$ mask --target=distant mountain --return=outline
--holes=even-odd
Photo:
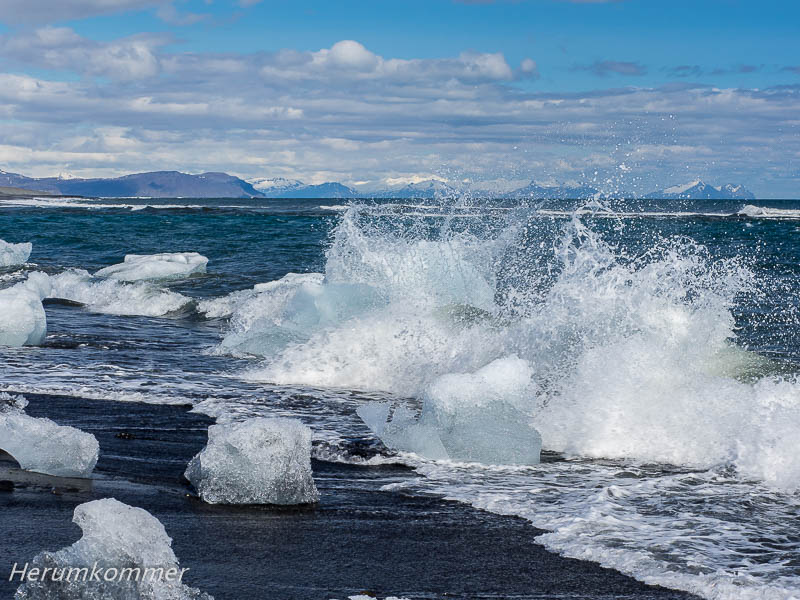
[[[31,178],[17,174],[0,172],[0,185],[65,195],[100,197],[145,197],[242,198],[263,196],[252,185],[236,177],[223,173],[204,173],[196,176],[175,171],[161,171],[128,175],[116,178],[96,178],[90,179],[54,177],[50,178]]]
[[[529,185],[505,194],[505,197],[512,198],[547,199],[590,199],[595,197],[599,194],[598,190],[592,187],[584,185],[576,186],[543,186],[533,181]]]
[[[283,178],[260,178],[247,181],[257,190],[262,193],[269,194],[305,187],[305,185],[302,181]]]
[[[292,185],[284,187],[276,187],[261,191],[261,195],[271,198],[334,198],[338,199],[345,198],[356,198],[360,196],[359,192],[338,182],[330,182],[314,185],[308,185],[297,182],[301,185]]]
[[[659,191],[652,192],[644,197],[655,199],[732,199],[751,200],[755,199],[755,195],[751,192],[741,185],[727,184],[720,186],[712,186],[700,180],[696,180],[680,185],[672,186]]]
[[[375,198],[422,199],[445,198],[454,196],[458,194],[457,189],[443,181],[431,179],[416,183],[407,184],[403,186],[395,186],[363,193],[362,195],[368,197]]]

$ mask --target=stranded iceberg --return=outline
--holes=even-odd
[[[320,498],[312,477],[311,464],[311,430],[298,420],[285,418],[254,418],[243,422],[214,425],[209,428],[207,446],[191,460],[185,474],[205,502],[217,504],[265,504],[288,505],[314,503]]]
[[[130,254],[125,256],[123,263],[112,265],[96,272],[94,276],[126,281],[132,281],[166,279],[186,277],[196,273],[204,273],[209,259],[195,252],[194,252],[186,253],[162,253],[150,255],[140,255]]]
[[[9,243],[0,238],[0,268],[23,264],[28,260],[32,250],[32,243],[17,243],[19,244]]]
[[[50,285],[48,276],[42,273],[31,273],[26,281],[17,284],[11,287],[0,290],[0,345],[7,346],[40,345],[44,340],[47,328],[46,317],[41,300],[50,294]]]
[[[159,521],[145,510],[127,505],[111,498],[81,504],[75,508],[73,520],[83,531],[82,538],[70,546],[55,552],[44,551],[35,557],[29,567],[40,569],[38,580],[25,582],[16,592],[16,600],[214,600],[211,596],[181,583],[182,574],[188,569],[182,569],[171,547],[172,541]],[[99,572],[99,580],[88,580],[93,569]]]
[[[540,433],[530,424],[531,418],[526,407],[530,405],[536,390],[531,380],[532,370],[527,361],[514,356],[495,360],[474,373],[444,375],[435,380],[425,394],[422,412],[418,420],[410,409],[400,406],[395,408],[390,421],[391,406],[389,402],[367,404],[356,411],[369,428],[390,448],[411,452],[433,460],[453,460],[494,464],[531,465],[539,462],[542,443]]]
[[[23,397],[0,393],[0,448],[11,455],[23,469],[55,476],[89,478],[98,459],[99,445],[95,437],[91,434],[69,426],[61,426],[46,418],[35,418],[25,414],[24,409],[28,402]]]

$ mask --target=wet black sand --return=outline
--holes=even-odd
[[[615,571],[586,562],[558,557],[532,541],[539,532],[522,519],[492,515],[451,501],[379,491],[387,477],[410,475],[408,469],[393,466],[365,467],[314,461],[315,478],[322,497],[319,507],[307,509],[232,508],[206,505],[192,497],[181,476],[189,459],[204,446],[209,418],[188,412],[187,408],[97,401],[71,397],[29,395],[28,413],[93,432],[101,444],[101,457],[91,483],[22,473],[8,463],[0,463],[0,598],[12,598],[16,585],[8,582],[12,562],[26,562],[43,549],[55,550],[71,544],[80,537],[80,529],[70,521],[75,505],[107,496],[148,510],[164,524],[182,566],[190,569],[184,581],[213,595],[218,600],[276,600],[345,598],[364,591],[383,597],[479,599],[611,598],[672,600],[694,598],[687,594],[642,584]]]

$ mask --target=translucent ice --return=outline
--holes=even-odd
[[[162,253],[150,255],[140,255],[130,254],[125,256],[123,263],[112,265],[96,272],[95,276],[127,281],[166,279],[186,277],[196,273],[204,273],[209,259],[195,252],[194,252],[186,253]]]
[[[185,475],[192,483],[204,501],[215,504],[270,504],[287,505],[312,503],[320,499],[312,477],[311,464],[311,430],[298,420],[283,418],[254,418],[243,422],[213,425],[208,430],[208,445],[190,461]]]
[[[515,356],[495,360],[474,373],[444,375],[435,380],[426,392],[421,417],[416,419],[413,412],[403,407],[395,408],[393,416],[389,421],[390,403],[376,403],[360,407],[357,412],[368,426],[387,446],[400,450],[413,452],[433,460],[447,459],[494,464],[538,464],[542,443],[540,433],[530,424],[531,418],[526,409],[531,403],[536,391],[531,379],[532,370],[528,362]]]
[[[95,437],[91,434],[69,426],[61,426],[46,418],[35,418],[25,414],[24,409],[27,403],[22,397],[0,393],[0,448],[11,455],[23,469],[55,476],[89,478],[98,459],[99,446]]]
[[[129,506],[109,497],[79,505],[75,508],[73,520],[83,531],[82,538],[70,546],[55,552],[42,551],[33,560],[29,568],[40,568],[39,581],[28,581],[17,590],[16,600],[214,600],[211,596],[181,583],[182,570],[171,546],[172,541],[159,521],[144,509]],[[100,574],[97,581],[82,575],[80,569],[95,570]],[[40,571],[49,568],[51,576]]]
[[[8,243],[0,238],[0,267],[6,267],[25,263],[28,259],[32,250],[32,243]]]
[[[46,316],[41,300],[51,292],[47,275],[40,273],[31,273],[26,281],[17,284],[9,288],[0,290],[0,345],[9,346],[38,345],[42,343],[45,337],[47,328]]]

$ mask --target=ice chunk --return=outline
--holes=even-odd
[[[0,345],[7,346],[40,345],[44,340],[47,328],[46,316],[41,300],[48,295],[50,291],[49,279],[44,273],[31,273],[26,281],[17,284],[9,288],[0,290]]]
[[[149,255],[140,255],[130,254],[125,256],[123,263],[112,265],[96,272],[94,276],[126,281],[132,281],[166,279],[186,277],[196,273],[204,273],[209,259],[195,252],[194,252],[186,253],[164,253]]]
[[[22,469],[55,476],[89,478],[98,459],[99,445],[95,437],[91,434],[69,426],[61,426],[46,418],[35,418],[23,413],[27,402],[21,397],[0,393],[0,448],[11,455],[19,464]]]
[[[90,310],[101,313],[132,316],[136,315],[158,317],[180,309],[191,301],[188,297],[161,288],[148,282],[124,283],[119,281],[92,277],[86,270],[72,269],[51,277],[52,290],[49,296],[82,303]]]
[[[227,296],[205,300],[198,302],[198,310],[210,318],[230,317],[236,314],[255,298],[263,293],[279,295],[288,292],[294,293],[297,288],[305,284],[320,285],[325,277],[319,273],[288,273],[280,279],[254,285],[252,289],[233,292]]]
[[[285,418],[254,418],[243,422],[213,425],[208,430],[208,445],[190,461],[185,475],[192,483],[204,501],[215,504],[270,504],[285,505],[314,503],[320,498],[313,480],[311,468],[311,430],[298,420]]]
[[[38,581],[29,581],[20,586],[15,597],[19,600],[214,600],[207,594],[181,583],[183,572],[171,547],[172,541],[159,520],[143,509],[130,506],[111,498],[81,504],[75,508],[73,520],[83,531],[82,538],[70,546],[55,552],[43,551],[35,557],[28,568],[40,568]],[[84,568],[99,573],[99,580],[83,577],[79,571]],[[41,569],[50,569],[48,574]]]
[[[399,450],[412,452],[433,460],[449,459],[490,464],[515,464],[530,465],[539,463],[542,443],[540,433],[532,426],[529,408],[535,395],[535,387],[532,381],[532,369],[527,361],[512,356],[493,361],[474,373],[453,373],[442,376],[433,382],[426,392],[421,417],[417,420],[409,409],[402,407],[395,408],[393,418],[389,421],[390,403],[375,403],[361,407],[356,411],[370,429],[388,446]]]
[[[32,243],[8,243],[0,238],[0,268],[12,266],[26,263],[32,251]]]

